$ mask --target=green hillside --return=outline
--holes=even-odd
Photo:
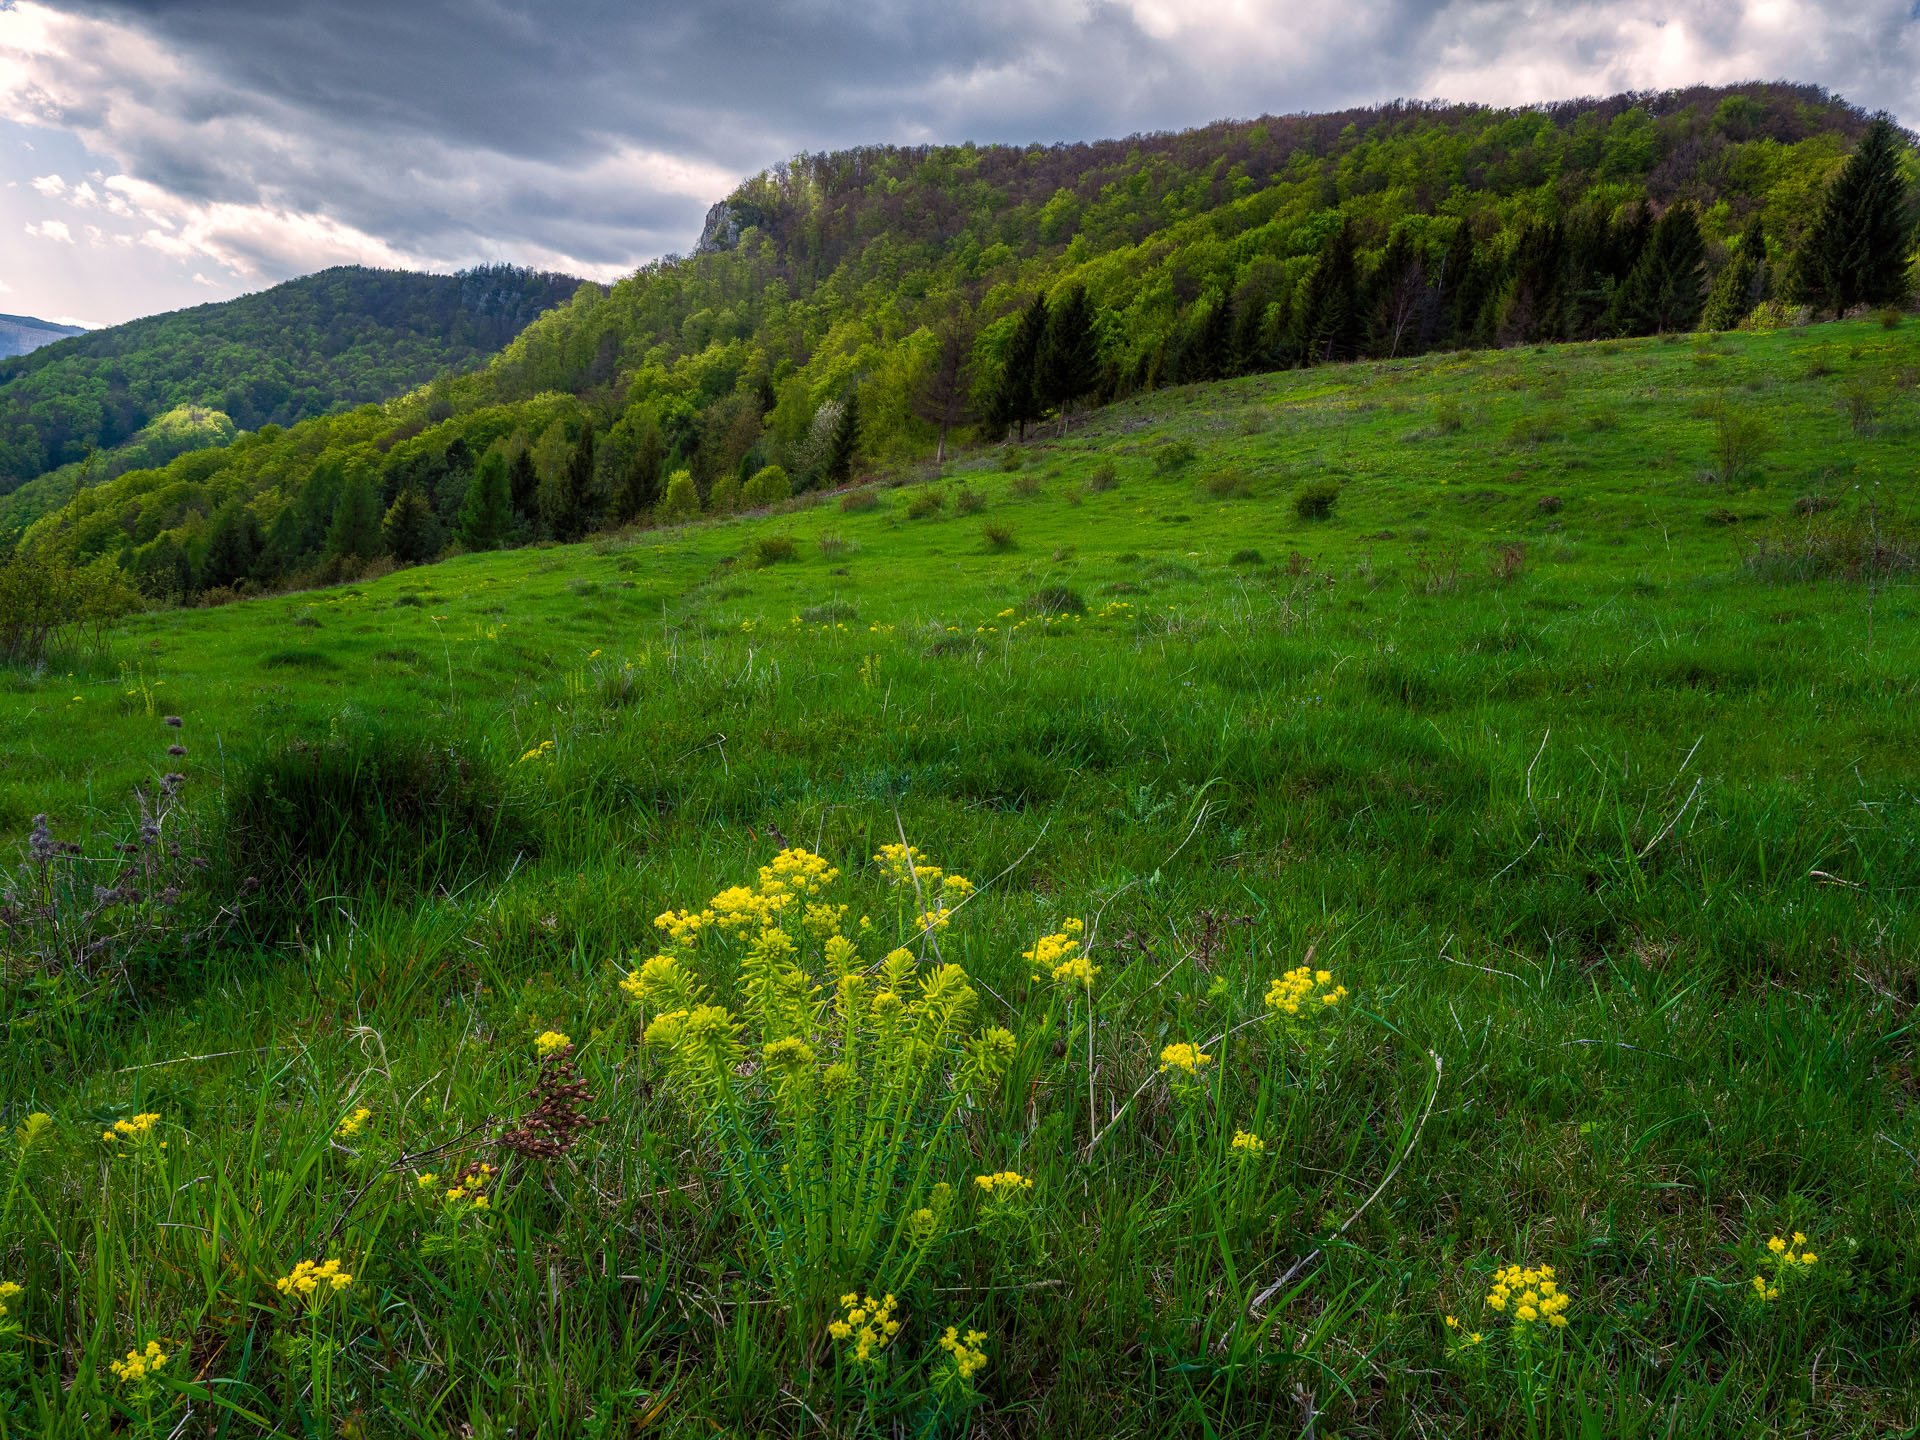
[[[540,313],[567,299],[580,282],[570,277],[489,266],[458,275],[432,275],[349,266],[332,268],[258,293],[92,331],[0,362],[0,495],[98,450],[110,452],[91,479],[173,459],[143,431],[168,412],[189,405],[222,412],[241,430],[283,426],[395,395],[501,348]]]
[[[1916,161],[1910,139],[1814,88],[1761,85],[1626,96],[1525,110],[1403,104],[1335,115],[1274,117],[1112,142],[1048,147],[883,147],[801,158],[747,181],[716,213],[698,255],[664,260],[607,289],[590,285],[533,324],[484,369],[428,390],[130,473],[87,493],[51,495],[33,539],[79,558],[113,555],[153,597],[241,592],[343,578],[385,555],[410,561],[473,545],[575,537],[667,508],[670,477],[687,471],[687,503],[726,510],[745,481],[771,465],[797,490],[933,455],[944,429],[964,445],[1170,385],[1347,360],[1550,342],[1776,323],[1898,301],[1908,294]],[[1879,217],[1871,223],[1840,202],[1849,154],[1878,153]],[[513,474],[495,522],[473,529],[461,511],[489,461]],[[1071,364],[1036,379],[1045,316],[1076,315]],[[1870,284],[1840,278],[1828,260],[1851,252],[1875,256]]]
[[[1134,392],[1069,429],[746,513],[401,569],[336,589],[145,613],[0,690],[0,817],[28,848],[5,911],[0,1155],[0,1421],[12,1432],[423,1435],[1710,1436],[1903,1434],[1920,1400],[1920,1106],[1914,1105],[1920,681],[1918,325],[1896,320],[1444,353]]]

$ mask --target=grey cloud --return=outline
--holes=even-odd
[[[592,264],[622,264],[690,244],[705,206],[738,177],[797,150],[890,140],[1019,141],[1088,138],[1273,111],[1324,108],[1485,84],[1507,67],[1542,63],[1586,91],[1647,83],[1645,57],[1623,51],[1616,19],[1655,13],[1646,0],[1566,5],[1537,0],[1349,0],[1343,4],[1272,4],[1266,26],[1236,32],[1232,12],[1200,0],[1152,5],[1111,0],[875,0],[856,6],[818,0],[535,4],[522,0],[312,0],[296,7],[245,0],[74,0],[63,9],[134,27],[186,62],[183,79],[108,72],[59,119],[93,135],[134,174],[186,199],[322,213],[412,254],[454,262],[479,255],[564,254]],[[1824,8],[1799,0],[1818,32],[1760,64],[1914,114],[1915,23],[1903,0]],[[1704,65],[1746,55],[1748,5],[1719,0],[1675,0],[1659,9],[1687,27]],[[654,167],[616,159],[628,148],[696,167],[699,183],[671,183]],[[172,123],[116,127],[113,106],[142,104]],[[1452,99],[1544,100],[1552,95],[1451,94]],[[1192,22],[1217,7],[1216,24]]]

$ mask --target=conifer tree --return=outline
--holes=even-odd
[[[1066,432],[1071,403],[1093,392],[1099,383],[1099,349],[1092,301],[1083,285],[1075,285],[1049,312],[1035,366],[1035,397],[1040,403],[1058,408],[1062,435]],[[1222,322],[1219,346],[1223,359],[1230,343],[1230,331],[1224,323],[1228,318],[1223,299],[1219,304]]]
[[[231,586],[252,575],[265,541],[258,519],[241,499],[228,500],[214,516],[198,569],[200,588]]]
[[[382,535],[388,549],[396,560],[406,563],[418,563],[432,557],[438,551],[438,527],[429,504],[419,492],[409,487],[401,490],[387,511],[382,523]]]
[[[1716,277],[1702,317],[1702,327],[1711,330],[1730,330],[1739,326],[1765,296],[1767,286],[1765,240],[1760,212],[1756,211],[1746,223],[1733,254]]]
[[[469,550],[478,551],[490,550],[503,542],[512,528],[513,520],[508,464],[499,450],[491,450],[483,459],[470,485],[458,521],[458,532],[461,543]]]
[[[1001,372],[992,395],[992,417],[998,425],[1015,428],[1023,441],[1026,424],[1039,417],[1039,406],[1035,392],[1036,367],[1048,320],[1048,305],[1044,294],[1037,294],[1022,314],[1008,345]]]
[[[370,470],[363,461],[350,462],[342,480],[326,542],[328,552],[333,556],[371,560],[381,552],[381,516]]]
[[[857,389],[850,388],[843,403],[839,417],[829,441],[823,463],[822,473],[826,483],[834,485],[845,484],[850,480],[858,454],[860,421]]]
[[[613,498],[612,517],[617,524],[629,524],[639,519],[658,503],[666,456],[663,438],[657,425],[648,424],[623,472]]]
[[[1302,360],[1307,365],[1353,360],[1358,352],[1361,330],[1357,290],[1356,242],[1350,219],[1343,217],[1340,227],[1323,243],[1318,263],[1296,317]]]
[[[1698,325],[1705,300],[1703,272],[1706,252],[1693,206],[1682,202],[1669,208],[1660,218],[1616,302],[1609,327],[1615,333],[1642,335],[1690,331]]]
[[[556,488],[558,492],[558,512],[551,527],[556,538],[566,541],[578,540],[592,528],[596,515],[593,481],[595,465],[595,434],[591,423],[584,425],[561,470]]]
[[[515,452],[509,466],[509,490],[512,507],[520,523],[531,525],[538,517],[539,479],[530,448],[523,444]]]
[[[1794,257],[1788,289],[1793,301],[1839,316],[1858,305],[1890,305],[1903,303],[1909,294],[1908,266],[1913,233],[1907,189],[1900,172],[1901,143],[1892,119],[1883,114],[1875,117],[1853,152],[1828,187]]]

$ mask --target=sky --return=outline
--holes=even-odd
[[[609,281],[662,254],[690,251],[707,208],[744,177],[797,152],[871,143],[1087,140],[1268,114],[1331,109],[1407,97],[1509,104],[1759,78],[1809,82],[1920,126],[1920,0],[934,0],[300,0],[0,0],[0,311],[95,326],[236,295],[341,262],[440,270],[503,260]]]

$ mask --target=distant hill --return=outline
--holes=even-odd
[[[0,360],[0,495],[95,450],[110,452],[185,405],[223,412],[239,430],[293,423],[391,397],[501,349],[540,313],[569,298],[580,282],[572,276],[493,265],[450,276],[339,266],[250,295],[86,332],[59,327],[58,334],[17,347],[12,359]],[[102,467],[102,477],[150,460],[145,455]],[[30,327],[46,323],[0,316],[0,337],[9,324]]]
[[[0,505],[0,527],[82,558],[111,554],[154,596],[317,581],[389,551],[402,561],[429,557],[466,527],[462,508],[480,477],[472,535],[518,543],[700,506],[726,513],[764,469],[778,467],[796,491],[839,484],[868,467],[931,459],[946,427],[949,448],[1018,435],[1071,396],[1071,413],[1168,386],[1358,359],[1783,323],[1800,315],[1798,255],[1835,176],[1881,127],[1862,111],[1812,86],[1757,84],[1631,95],[1520,109],[1404,103],[1327,115],[1276,116],[1082,145],[882,147],[799,157],[745,181],[711,211],[691,257],[669,256],[610,286],[582,284],[485,364],[370,407],[219,442],[220,417],[180,415],[145,438],[142,466],[89,489],[75,472],[45,478]],[[1912,137],[1893,133],[1894,162],[1913,174]],[[1893,246],[1910,259],[1911,214],[1901,213]]]
[[[62,339],[87,333],[82,327],[70,326],[26,316],[0,314],[0,358],[8,358],[27,354]]]

